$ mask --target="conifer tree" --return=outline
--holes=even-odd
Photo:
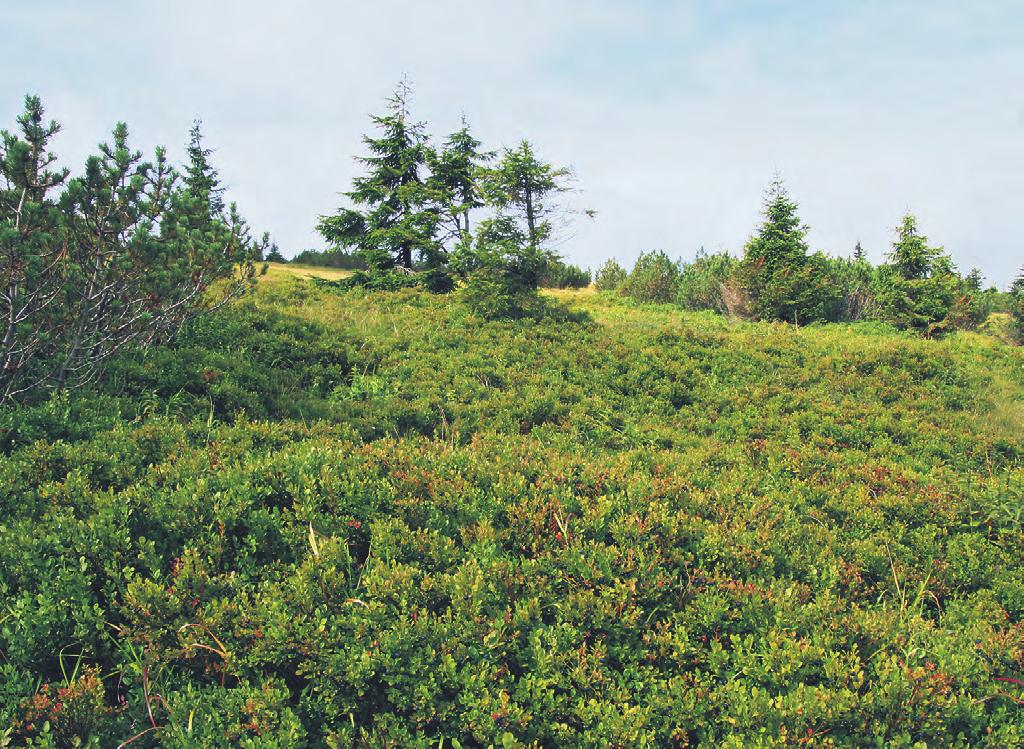
[[[224,215],[212,215],[219,188],[200,141],[193,140],[193,156],[183,184],[160,147],[151,162],[129,146],[127,128],[122,122],[115,127],[112,138],[87,160],[83,174],[65,182],[68,172],[51,170],[55,157],[48,151],[48,141],[59,129],[56,123],[44,124],[42,105],[36,97],[26,97],[26,111],[19,119],[20,135],[4,133],[0,166],[0,312],[4,333],[0,374],[0,401],[24,400],[41,391],[79,387],[95,379],[111,356],[128,346],[139,347],[172,337],[189,318],[230,299],[251,286],[256,272],[254,262],[266,244],[254,241],[233,204]],[[211,283],[225,279],[217,294],[209,294]],[[206,186],[196,194],[190,189],[198,182]],[[64,184],[59,196],[52,192]]]
[[[756,235],[747,243],[739,277],[748,295],[755,316],[761,319],[803,323],[825,319],[836,301],[836,290],[829,284],[823,258],[819,255],[810,255],[806,237],[807,228],[799,218],[797,204],[790,196],[780,177],[776,176],[766,192],[763,211],[763,220]]]
[[[769,274],[794,266],[799,266],[804,262],[809,250],[805,239],[807,227],[801,223],[798,213],[798,206],[790,196],[781,178],[777,177],[769,186],[765,199],[763,214],[764,218],[757,235],[746,246],[746,259],[760,262]]]
[[[981,292],[982,290],[984,279],[981,270],[975,266],[964,278],[965,286],[972,292]]]
[[[916,217],[908,212],[902,219],[897,231],[897,238],[888,257],[889,263],[905,280],[921,280],[929,277],[935,273],[949,272],[951,265],[941,248],[929,247],[927,238],[919,232]]]
[[[434,154],[431,160],[432,173],[430,184],[441,195],[441,208],[445,223],[449,226],[450,232],[461,242],[469,241],[470,235],[470,212],[484,205],[477,183],[481,168],[494,156],[493,152],[481,151],[481,142],[473,136],[464,116],[461,127],[449,136],[438,153]]]
[[[410,87],[402,80],[388,101],[388,112],[370,117],[379,132],[376,137],[368,135],[362,138],[370,154],[358,159],[367,169],[366,175],[354,179],[352,189],[344,194],[355,207],[342,209],[333,216],[322,217],[318,224],[318,231],[332,244],[356,249],[365,259],[369,267],[380,272],[398,267],[411,270],[415,261],[422,260],[429,266],[443,262],[442,250],[436,236],[439,217],[437,191],[427,184],[426,171],[430,150],[423,124],[411,120],[408,106]]]
[[[487,317],[515,317],[540,308],[537,290],[548,264],[556,257],[546,245],[552,234],[552,221],[561,211],[554,196],[567,191],[571,170],[556,167],[539,159],[528,141],[523,140],[516,149],[506,149],[499,163],[481,172],[480,188],[487,204],[495,210],[494,215],[481,222],[474,247],[464,246],[454,262],[461,272],[468,272],[468,282],[464,294],[471,308]]]
[[[522,225],[527,244],[534,249],[541,249],[551,236],[553,228],[552,220],[562,213],[556,199],[558,195],[569,191],[569,181],[573,175],[570,169],[556,167],[539,159],[530,141],[524,140],[514,149],[506,149],[501,160],[495,167],[484,172],[482,182],[482,189],[488,203],[502,213],[515,217]]]
[[[17,119],[18,129],[14,134],[5,130],[0,133],[0,331],[0,402],[34,386],[38,378],[26,368],[46,344],[46,329],[54,318],[59,318],[61,297],[65,289],[62,271],[63,249],[61,218],[53,192],[67,180],[68,170],[52,168],[57,158],[50,150],[50,140],[61,130],[57,121],[45,121],[45,111],[39,97],[25,96],[24,111]]]
[[[853,256],[855,261],[861,262],[866,260],[866,254],[859,239],[856,243]]]
[[[597,270],[595,274],[594,284],[598,291],[613,291],[618,289],[626,280],[628,276],[627,272],[614,258],[610,258],[603,263]]]
[[[190,137],[186,152],[188,160],[185,171],[184,178],[187,193],[196,200],[198,205],[205,207],[210,220],[221,217],[225,209],[224,198],[224,189],[220,184],[218,172],[209,161],[213,151],[204,146],[201,120],[196,119],[190,131]]]
[[[963,311],[968,305],[963,282],[956,273],[951,259],[942,248],[929,246],[928,238],[919,231],[916,217],[908,212],[901,220],[886,264],[880,267],[876,284],[876,299],[880,317],[900,328],[916,328],[930,335],[945,328],[961,326],[968,317]],[[946,320],[955,306],[959,302],[956,320]]]
[[[1022,266],[1020,273],[1013,283],[1010,290],[1012,302],[1011,310],[1014,323],[1014,329],[1016,340],[1020,343],[1024,343],[1024,266]]]

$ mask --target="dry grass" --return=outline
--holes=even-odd
[[[340,269],[296,264],[267,263],[268,267],[267,278],[279,278],[289,276],[293,276],[305,278],[312,277],[334,280],[345,278],[351,275],[353,271]]]

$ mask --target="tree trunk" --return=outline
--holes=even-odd
[[[528,239],[531,247],[536,247],[536,229],[534,208],[532,198],[532,192],[528,187],[525,192],[525,204],[528,229]]]

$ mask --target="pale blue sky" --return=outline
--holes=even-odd
[[[149,149],[158,142],[180,155],[192,117],[201,116],[232,196],[256,228],[270,230],[287,254],[320,243],[312,229],[318,214],[333,211],[352,177],[366,122],[404,71],[415,83],[414,111],[439,137],[456,126],[463,111],[491,148],[530,138],[544,157],[575,167],[581,192],[573,202],[598,211],[596,221],[579,221],[560,249],[570,260],[593,267],[609,255],[629,263],[641,250],[657,248],[688,259],[701,246],[739,252],[757,221],[761,191],[778,169],[800,203],[814,248],[847,255],[859,238],[875,260],[887,250],[897,218],[910,207],[933,242],[944,245],[964,270],[976,265],[1002,287],[1024,262],[1024,3],[1019,0],[939,0],[627,2],[504,2],[437,0],[430,2],[208,2],[4,1],[0,122],[10,128],[25,92],[36,92],[65,127],[55,146],[76,167],[119,118],[128,122],[137,144]]]

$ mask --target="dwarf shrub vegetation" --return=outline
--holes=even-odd
[[[484,321],[456,300],[419,290],[343,290],[277,274],[260,282],[253,297],[188,323],[173,343],[117,357],[95,388],[0,412],[0,743],[21,747],[238,747],[828,747],[1019,746],[1024,739],[1024,465],[1024,352],[973,333],[926,341],[875,323],[803,328],[632,304],[592,292],[553,292],[577,314]]]

